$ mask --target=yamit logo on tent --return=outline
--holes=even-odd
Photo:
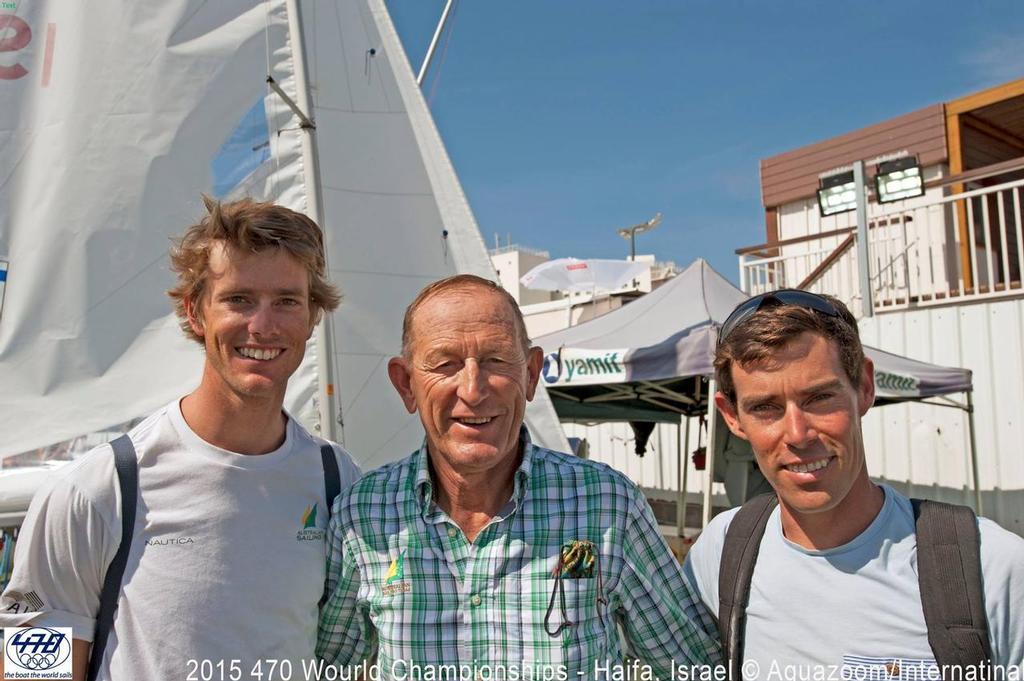
[[[614,349],[592,350],[564,348],[558,353],[550,353],[545,358],[542,375],[546,383],[554,385],[581,385],[622,382],[627,380],[624,359],[627,349]]]
[[[13,627],[4,629],[4,652],[5,662],[3,679],[72,679],[72,660],[71,649],[72,629],[68,627],[51,628],[37,627]]]

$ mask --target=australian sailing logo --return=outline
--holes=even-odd
[[[626,380],[624,361],[625,349],[588,350],[571,348],[563,348],[560,352],[548,354],[545,358],[542,374],[546,383],[564,385],[580,385],[622,381]]]
[[[324,541],[326,534],[325,530],[318,528],[316,524],[318,504],[314,504],[307,507],[301,518],[302,528],[298,532],[296,536],[297,541]]]
[[[405,580],[405,557],[406,553],[403,549],[392,561],[383,581],[382,588],[383,595],[390,596],[401,593],[407,593],[411,592],[411,584]]]

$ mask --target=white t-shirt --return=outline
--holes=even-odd
[[[916,541],[913,513],[909,499],[884,484],[885,502],[877,517],[859,536],[841,546],[825,550],[809,550],[784,538],[778,507],[768,519],[752,579],[744,639],[745,678],[787,678],[787,670],[813,669],[846,668],[850,678],[859,678],[868,668],[888,668],[887,678],[898,678],[901,659],[904,678],[931,678],[918,672],[936,663],[928,642],[918,583]],[[993,655],[999,665],[1024,663],[1024,539],[983,518],[978,520],[984,590]],[[714,518],[689,553],[683,570],[687,580],[698,589],[704,604],[718,616],[719,563],[727,529],[738,508]],[[773,664],[781,675],[772,674]]]
[[[284,445],[265,455],[241,455],[206,444],[187,426],[176,401],[147,418],[129,433],[138,457],[139,483],[135,532],[123,580],[121,594],[99,679],[182,681],[192,670],[190,660],[230,663],[236,659],[245,680],[259,660],[289,659],[299,674],[301,660],[313,658],[319,605],[324,585],[328,513],[319,438],[313,437],[289,416]],[[18,540],[12,579],[0,602],[0,626],[15,626],[30,621],[40,626],[71,626],[73,637],[92,641],[104,576],[121,540],[120,497],[111,448],[105,444],[58,471],[33,499]],[[361,475],[349,455],[335,446],[343,490]]]

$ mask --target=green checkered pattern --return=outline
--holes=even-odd
[[[596,663],[622,662],[624,650],[615,623],[622,627],[629,654],[648,664],[662,680],[671,677],[670,667],[721,663],[716,626],[699,599],[685,584],[680,567],[660,534],[648,504],[634,484],[608,466],[533,446],[524,435],[523,460],[516,472],[512,499],[470,544],[458,526],[434,503],[426,445],[406,459],[371,472],[339,497],[329,528],[328,599],[321,611],[316,653],[333,665],[357,665],[376,656],[383,677],[407,674],[412,665],[457,665],[463,677],[466,669],[505,668],[540,678],[553,669],[573,679],[592,677]],[[573,540],[590,540],[598,549],[605,604],[596,577],[554,579],[562,545]],[[571,623],[553,636],[546,631],[545,616],[559,580],[564,588],[565,606],[557,596],[547,627],[553,633],[564,620]]]

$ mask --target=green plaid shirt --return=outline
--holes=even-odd
[[[471,544],[457,525],[434,502],[426,445],[403,460],[371,472],[339,496],[328,533],[327,601],[321,610],[316,654],[332,665],[357,665],[376,657],[382,677],[409,675],[413,666],[456,665],[463,671],[473,668],[486,679],[480,667],[517,669],[521,678],[549,678],[535,670],[559,670],[571,679],[591,678],[596,664],[621,663],[624,657],[614,622],[621,623],[631,653],[664,680],[671,676],[670,666],[716,664],[721,661],[715,626],[698,598],[685,584],[680,567],[660,534],[647,502],[634,484],[610,467],[531,445],[524,433],[523,459],[516,472],[512,499]],[[563,544],[574,540],[589,540],[598,548],[600,577],[554,578]],[[544,621],[554,592],[556,596],[547,628]],[[559,581],[564,591],[564,607],[557,591]],[[552,635],[565,620],[571,623]]]

